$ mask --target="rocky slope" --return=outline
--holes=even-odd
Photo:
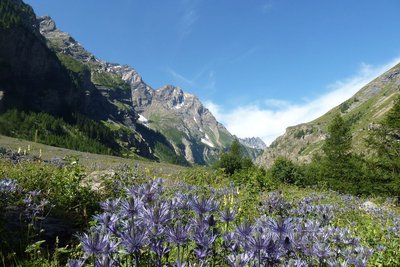
[[[151,128],[159,131],[165,135],[173,144],[177,152],[185,157],[189,162],[201,164],[208,163],[216,159],[219,153],[225,149],[234,139],[224,126],[218,122],[208,109],[205,108],[198,98],[193,95],[183,92],[180,88],[168,85],[157,90],[141,87],[133,90],[133,97],[135,100],[135,107],[140,115],[139,121]]]
[[[240,138],[238,139],[242,145],[244,145],[251,148],[263,150],[267,147],[266,145],[261,138],[257,137],[252,137],[250,138]]]
[[[359,90],[355,95],[340,105],[334,108],[319,118],[310,122],[287,128],[285,134],[277,138],[264,152],[256,161],[260,166],[269,167],[278,156],[283,156],[288,158],[295,162],[300,163],[309,162],[315,154],[320,152],[321,147],[326,136],[327,127],[335,113],[340,112],[345,120],[351,125],[353,140],[353,151],[360,153],[365,153],[365,144],[364,139],[369,131],[377,125],[391,107],[396,96],[400,94],[400,63],[372,81],[367,85]]]

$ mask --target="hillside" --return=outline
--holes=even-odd
[[[327,127],[332,118],[335,113],[340,112],[345,120],[351,125],[351,130],[353,138],[353,151],[359,153],[365,153],[365,144],[364,140],[369,130],[373,129],[390,109],[396,96],[400,94],[400,64],[394,67],[372,81],[367,85],[359,90],[354,96],[315,120],[287,128],[285,134],[277,138],[264,152],[256,161],[259,165],[266,167],[271,166],[275,159],[279,156],[283,156],[295,162],[300,163],[310,162],[313,156],[318,153],[326,137]]]
[[[168,176],[187,169],[185,167],[172,164],[154,162],[144,158],[138,159],[133,159],[114,156],[90,153],[57,147],[42,144],[6,136],[0,135],[0,148],[7,150],[16,151],[20,150],[22,154],[24,151],[34,156],[40,156],[43,161],[55,161],[70,157],[76,157],[82,165],[89,170],[94,171],[101,171],[111,169],[117,169],[123,165],[127,165],[131,168],[136,167],[142,172],[149,172],[154,173],[155,176],[159,175]]]

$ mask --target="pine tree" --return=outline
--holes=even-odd
[[[222,154],[219,160],[215,163],[215,167],[224,169],[224,172],[229,175],[233,175],[236,171],[243,169],[252,167],[253,165],[252,161],[250,159],[243,157],[242,149],[243,149],[241,144],[240,143],[236,138],[232,143],[230,147],[229,152],[225,153]]]
[[[367,145],[373,152],[373,158],[374,166],[380,170],[381,176],[385,175],[387,180],[389,180],[390,184],[389,186],[394,194],[400,195],[400,95],[394,102],[393,106],[384,119],[379,127],[371,131],[367,140]]]
[[[333,119],[328,127],[328,135],[323,146],[323,150],[328,160],[333,163],[337,162],[338,163],[342,163],[348,160],[350,155],[352,138],[350,128],[340,115],[338,112]]]
[[[340,114],[336,114],[328,127],[328,135],[322,148],[324,153],[321,164],[322,170],[324,177],[320,177],[328,183],[329,187],[335,190],[344,191],[354,193],[359,191],[358,184],[360,174],[358,169],[353,160],[353,156],[351,152],[352,138],[349,125],[344,121]]]

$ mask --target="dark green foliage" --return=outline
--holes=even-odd
[[[84,181],[86,174],[84,168],[74,160],[67,162],[63,167],[37,162],[21,162],[15,165],[13,162],[0,159],[0,179],[7,177],[17,182],[19,190],[15,200],[11,204],[12,212],[4,214],[0,220],[0,266],[65,266],[65,264],[46,265],[44,259],[58,247],[64,247],[64,254],[72,251],[65,245],[71,246],[75,241],[74,234],[88,227],[92,216],[99,211],[99,202],[110,196],[109,192],[93,191]],[[24,216],[25,206],[23,200],[28,191],[40,191],[40,199],[49,201],[43,212],[37,215],[36,223],[28,222]],[[30,249],[35,243],[40,244],[33,252],[38,257],[43,257],[43,264],[38,262],[33,258]],[[3,227],[2,223],[8,221],[9,226]],[[57,251],[53,256],[58,258]],[[25,259],[26,263],[18,262]]]
[[[265,190],[266,191],[273,189],[276,185],[271,178],[264,169],[259,168],[255,166],[244,168],[235,172],[231,177],[232,182],[233,181],[236,186],[247,186],[248,190],[254,193],[258,193]]]
[[[347,123],[349,127],[351,127],[355,124],[362,118],[363,114],[361,112],[357,112],[357,113],[351,115],[346,119],[346,123]]]
[[[246,169],[253,166],[253,164],[251,160],[245,157],[243,157],[242,146],[238,140],[237,139],[232,142],[232,143],[228,152],[221,155],[219,160],[215,163],[214,167],[223,169],[226,174],[231,175],[232,175],[237,171],[244,169]]]
[[[362,193],[358,183],[363,175],[359,163],[360,163],[351,152],[352,138],[349,124],[343,120],[340,114],[335,114],[328,128],[328,135],[322,148],[324,153],[320,159],[316,163],[316,176],[318,183],[337,191],[355,193]]]
[[[0,134],[21,138],[50,145],[68,148],[81,151],[105,154],[119,154],[120,146],[115,142],[116,138],[115,133],[103,125],[78,114],[72,117],[69,124],[61,118],[57,118],[46,113],[35,113],[31,112],[27,113],[22,111],[10,110],[0,116]]]
[[[381,195],[400,195],[400,147],[399,143],[400,137],[400,100],[398,99],[392,109],[378,128],[370,131],[368,140],[367,140],[369,148],[373,151],[372,157],[361,155],[357,155],[351,152],[351,145],[352,139],[350,129],[351,125],[351,121],[344,121],[339,114],[335,115],[328,128],[328,135],[323,146],[323,154],[316,156],[310,164],[300,167],[301,173],[301,179],[297,180],[297,185],[316,185],[322,188],[327,189],[354,194],[368,195],[372,194]],[[282,181],[286,178],[290,182],[292,182],[293,173],[296,167],[287,161],[280,159],[273,165],[273,176]]]
[[[376,129],[371,130],[367,142],[368,146],[373,152],[374,157],[370,160],[373,168],[379,170],[379,175],[389,183],[390,190],[391,194],[400,195],[400,96],[395,101],[393,106],[384,119],[379,127]]]
[[[351,145],[351,138],[352,138],[349,126],[345,122],[342,117],[338,114],[336,114],[328,127],[328,135],[322,148],[327,158],[331,163],[336,164],[334,163],[340,164],[347,161],[350,155]]]
[[[303,129],[302,129],[298,131],[294,134],[294,136],[295,138],[300,139],[305,136],[305,133]]]
[[[297,167],[293,162],[286,158],[282,157],[278,157],[274,162],[270,170],[272,178],[277,181],[287,183],[298,183],[300,179],[300,176],[299,171]]]
[[[340,109],[341,113],[345,113],[349,108],[350,106],[348,102],[349,101],[347,101],[343,102],[340,106]]]
[[[34,13],[31,7],[25,4],[19,5],[12,3],[14,1],[8,0],[1,0],[0,3],[0,28],[7,29],[17,25],[20,25],[22,22],[22,17],[25,17],[30,16]]]

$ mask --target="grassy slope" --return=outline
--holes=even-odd
[[[352,97],[340,105],[332,109],[322,116],[310,122],[301,124],[288,128],[285,134],[274,141],[261,158],[259,159],[262,165],[269,166],[277,156],[282,155],[295,161],[306,162],[310,160],[312,155],[320,151],[324,140],[323,136],[327,131],[327,127],[335,113],[340,112],[345,120],[350,124],[353,137],[353,148],[356,153],[363,153],[366,148],[364,139],[368,136],[368,125],[371,123],[379,123],[390,109],[395,98],[400,94],[399,85],[399,80],[397,72],[400,71],[400,64],[399,64],[361,89]],[[304,134],[308,129],[311,132]]]
[[[344,103],[348,103],[350,107],[347,111],[341,112],[342,104],[334,108],[324,115],[311,122],[310,124],[315,124],[320,125],[324,132],[326,130],[327,126],[335,113],[340,112],[342,113],[343,117],[351,123],[353,135],[353,146],[356,151],[362,148],[363,139],[366,135],[369,123],[379,123],[383,118],[387,111],[389,111],[392,105],[394,100],[399,93],[396,85],[392,82],[382,87],[378,93],[363,103],[358,105],[359,100],[358,99],[364,95],[367,88],[364,88],[358,92],[352,97]]]
[[[132,167],[136,164],[144,170],[147,169],[151,172],[161,175],[169,175],[174,174],[185,169],[184,167],[170,164],[153,162],[144,160],[136,160],[106,155],[95,154],[77,151],[63,148],[55,147],[33,142],[0,135],[0,147],[16,150],[20,148],[25,151],[30,145],[31,154],[35,155],[39,155],[41,149],[42,154],[42,159],[47,160],[55,157],[62,158],[68,156],[73,156],[78,155],[81,163],[85,166],[91,169],[106,169],[115,167],[121,164],[127,164]]]

